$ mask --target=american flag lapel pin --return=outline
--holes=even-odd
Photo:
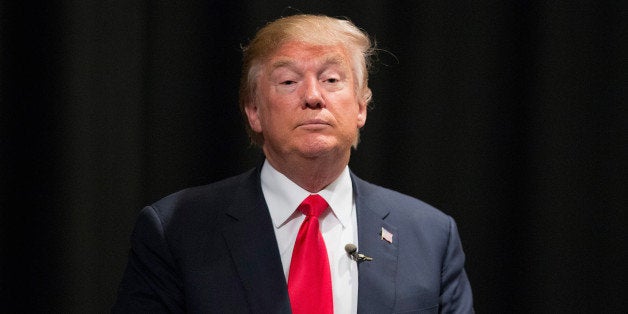
[[[393,234],[384,228],[382,226],[381,233],[381,239],[386,241],[390,243],[394,242],[393,241]]]

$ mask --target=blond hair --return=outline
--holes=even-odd
[[[239,94],[239,103],[240,109],[246,120],[245,106],[255,101],[256,81],[262,64],[279,48],[285,43],[293,41],[316,45],[328,46],[343,45],[351,57],[351,66],[355,79],[355,90],[357,98],[366,105],[370,102],[372,94],[368,84],[368,69],[370,65],[370,59],[374,52],[374,46],[366,33],[361,30],[348,20],[319,15],[300,14],[281,18],[270,23],[259,30],[248,46],[243,48],[243,63]],[[252,142],[261,146],[264,140],[262,134],[253,131],[248,122],[245,122],[247,132]]]

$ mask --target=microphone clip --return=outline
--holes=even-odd
[[[367,261],[371,261],[374,259],[363,254],[357,252],[357,247],[353,244],[350,243],[345,246],[345,251],[350,255],[352,259],[359,263],[360,262]]]
[[[357,261],[355,262],[371,261],[374,259],[365,255],[360,253],[356,253],[355,255],[352,255],[352,258]]]

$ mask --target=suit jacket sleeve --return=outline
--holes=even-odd
[[[449,235],[445,258],[442,268],[442,278],[440,302],[440,313],[473,313],[472,291],[464,267],[465,257],[456,225],[453,219],[449,216]]]
[[[153,207],[147,206],[141,212],[131,238],[132,246],[127,266],[120,285],[117,300],[112,310],[113,313],[184,313],[183,287],[172,255],[166,241],[162,222]]]

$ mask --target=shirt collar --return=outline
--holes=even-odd
[[[308,196],[312,194],[299,186],[277,170],[266,160],[262,166],[261,175],[261,180],[262,188],[271,216],[273,223],[276,228],[280,228],[291,219],[299,215],[296,211],[299,204]],[[351,212],[353,209],[353,192],[348,165],[342,172],[337,179],[322,190],[317,193],[327,201],[333,214],[340,222],[345,227],[351,223]]]

